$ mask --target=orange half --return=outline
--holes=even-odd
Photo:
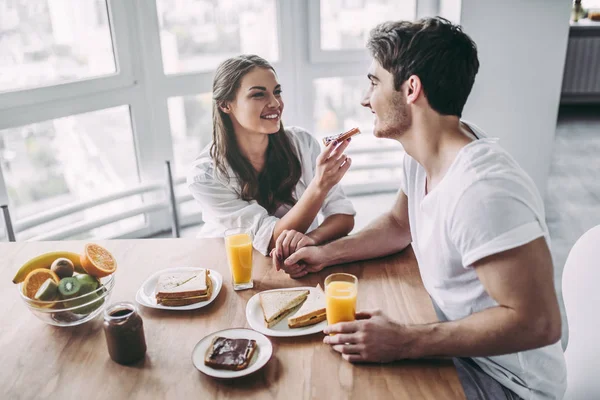
[[[90,275],[99,278],[107,276],[115,272],[117,267],[116,261],[113,255],[103,247],[96,244],[85,244],[84,252],[81,256],[81,263],[84,270]]]
[[[48,269],[43,268],[39,268],[32,271],[28,274],[23,283],[22,290],[23,294],[29,298],[33,299],[38,290],[47,279],[52,278],[58,285],[60,278],[54,272]]]

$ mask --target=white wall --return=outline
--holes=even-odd
[[[448,0],[460,4],[460,24],[478,45],[480,68],[473,90],[465,109],[463,117],[479,126],[491,136],[499,137],[502,145],[511,153],[534,180],[544,197],[552,154],[568,35],[571,2],[567,0]]]

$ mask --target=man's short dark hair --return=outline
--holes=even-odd
[[[400,90],[401,85],[412,75],[418,76],[421,80],[424,92],[431,107],[440,114],[461,116],[465,104],[472,88],[479,66],[476,44],[464,33],[460,27],[443,18],[425,18],[415,22],[404,21],[383,23],[377,26],[371,31],[367,46],[373,57],[380,63],[382,67],[393,75],[395,89]]]

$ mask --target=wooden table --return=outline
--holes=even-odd
[[[323,343],[321,334],[295,338],[272,338],[274,355],[265,368],[250,376],[236,380],[216,380],[197,371],[191,361],[192,350],[199,340],[212,332],[233,327],[248,327],[245,315],[246,302],[258,291],[276,288],[322,284],[327,274],[344,271],[359,277],[358,309],[380,308],[394,319],[406,323],[424,323],[437,320],[431,304],[422,284],[414,255],[410,249],[391,257],[330,268],[296,281],[271,267],[270,259],[255,253],[254,274],[255,289],[233,292],[230,282],[223,241],[219,239],[141,239],[141,240],[98,241],[114,254],[118,262],[115,287],[110,302],[134,300],[136,291],[150,274],[160,269],[180,266],[203,267],[217,270],[226,278],[218,299],[203,309],[179,312],[139,308],[144,321],[148,352],[145,360],[134,366],[121,366],[111,361],[107,352],[101,317],[77,327],[59,328],[46,325],[27,310],[11,280],[18,267],[28,259],[44,252],[58,250],[82,251],[84,243],[79,241],[0,243],[0,395],[1,399],[45,399],[62,400],[74,398],[133,399],[177,398],[181,399],[240,398],[263,399],[461,399],[464,395],[453,364],[447,360],[405,361],[382,365],[351,365]]]

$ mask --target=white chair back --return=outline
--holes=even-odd
[[[600,224],[587,232],[577,241],[571,250],[565,264],[562,283],[564,301],[569,327],[569,335],[565,355],[567,365],[568,387],[565,399],[573,400],[582,399],[600,399],[600,252]]]

